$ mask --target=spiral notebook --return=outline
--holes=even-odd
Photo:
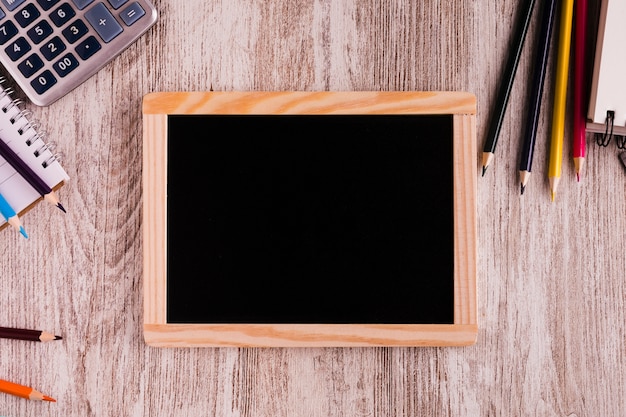
[[[29,111],[20,107],[20,100],[11,98],[12,89],[3,87],[0,91],[0,140],[4,141],[36,174],[54,190],[58,189],[70,178],[61,165],[51,143],[47,143],[45,134],[39,130],[39,125],[32,119]],[[5,159],[0,156],[0,192],[16,213],[20,216],[42,200],[41,196]],[[0,230],[5,228],[8,224],[4,218],[0,216]],[[5,79],[0,77],[0,85]]]
[[[626,66],[626,55],[623,48],[626,37],[626,0],[603,0],[601,5],[597,36],[595,56],[588,112],[587,130],[590,132],[603,133],[612,131],[616,135],[626,135],[626,78],[624,74]]]

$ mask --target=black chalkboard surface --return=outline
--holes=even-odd
[[[163,241],[146,247],[146,312],[144,330],[147,343],[159,346],[321,346],[406,345],[461,345],[474,343],[476,330],[474,290],[475,236],[475,164],[469,168],[458,155],[459,142],[473,139],[473,113],[459,115],[456,111],[397,110],[393,105],[406,99],[406,93],[375,93],[374,98],[390,108],[371,114],[372,97],[357,93],[320,97],[333,111],[285,111],[295,98],[259,93],[242,101],[241,93],[178,93],[156,93],[144,99],[144,241]],[[285,99],[275,112],[252,110],[241,103],[272,105]],[[295,92],[298,104],[319,105],[319,97]],[[220,111],[197,109],[198,99],[219,102]],[[193,110],[170,110],[172,102],[192,105]],[[469,176],[469,189],[459,189],[460,176]],[[411,96],[413,108],[425,97]],[[152,263],[159,255],[165,260],[153,268]],[[151,126],[151,115],[158,115],[158,122]],[[458,133],[466,117],[465,134]],[[155,224],[151,213],[159,212]]]
[[[453,323],[453,269],[454,263],[452,169],[452,117],[448,115],[271,115],[171,115],[168,119],[168,256],[167,318],[169,323]],[[184,214],[193,206],[193,217]]]

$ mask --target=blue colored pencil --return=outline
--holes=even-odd
[[[15,228],[26,238],[29,238],[25,231],[18,216],[14,210],[7,201],[1,193],[0,196],[0,212],[7,222],[9,224]]]

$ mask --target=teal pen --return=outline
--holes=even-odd
[[[2,195],[0,193],[0,212],[7,222],[7,223],[11,225],[15,228],[26,238],[29,238],[25,231],[18,216],[14,210]]]

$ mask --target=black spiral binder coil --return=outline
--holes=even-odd
[[[605,132],[596,134],[596,141],[599,146],[606,147],[610,142],[613,136],[614,118],[615,114],[614,111],[609,110],[606,117],[605,122]]]
[[[45,151],[49,151],[49,153],[41,163],[45,169],[56,161],[60,161],[61,154],[55,152],[56,144],[52,142],[46,142],[47,136],[46,132],[40,131],[41,126],[39,122],[32,119],[33,113],[27,109],[21,109],[22,100],[18,99],[14,99],[0,108],[4,113],[8,113],[15,109],[17,112],[9,118],[11,124],[15,125],[19,135],[29,134],[24,139],[28,147],[32,147],[33,155],[38,158],[44,155]],[[5,88],[0,88],[0,99],[13,94],[14,90],[9,87]],[[7,78],[0,76],[0,84],[4,83]]]
[[[626,149],[626,135],[618,135],[614,134],[614,128],[615,112],[608,109],[607,114],[605,121],[605,133],[596,133],[596,141],[598,145],[604,147],[608,146],[614,136],[616,144],[619,149]]]

